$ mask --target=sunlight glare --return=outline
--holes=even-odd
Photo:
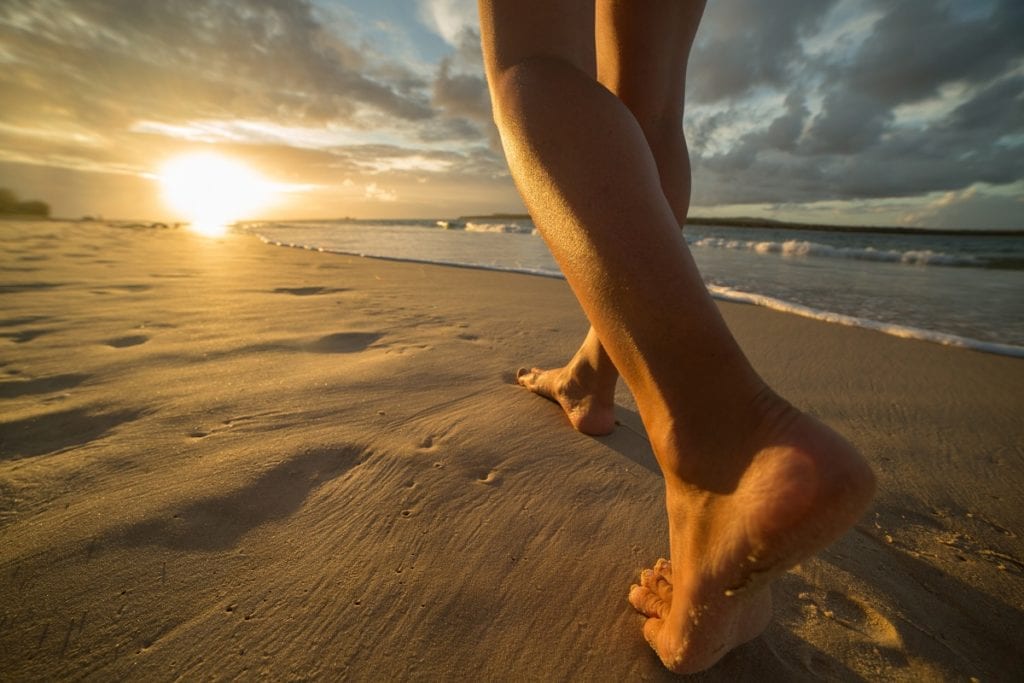
[[[249,218],[272,201],[275,189],[273,184],[245,165],[220,155],[211,153],[194,153],[173,158],[162,167],[159,176],[164,198],[170,207],[182,214],[189,221],[192,231],[209,236],[222,236],[230,224],[242,219]]]

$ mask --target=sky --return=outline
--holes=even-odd
[[[181,218],[160,181],[169,162],[194,151],[222,155],[260,175],[268,199],[250,219],[433,217],[524,211],[504,162],[482,71],[476,3],[470,0],[0,0],[0,184],[24,198],[48,201],[55,215],[170,220]],[[1024,3],[1018,0],[710,0],[690,58],[684,123],[694,175],[692,216],[750,216],[823,223],[972,228],[1024,228]]]

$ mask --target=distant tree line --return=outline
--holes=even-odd
[[[0,215],[13,215],[30,216],[49,217],[50,213],[50,206],[45,202],[38,200],[20,200],[14,192],[6,188],[0,188]]]

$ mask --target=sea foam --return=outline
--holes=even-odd
[[[746,292],[724,286],[708,285],[708,289],[714,298],[726,301],[756,305],[778,311],[831,323],[873,330],[901,338],[921,340],[944,345],[1009,356],[1024,358],[1024,347],[974,339],[956,335],[879,321],[818,309],[800,304],[760,294]]]
[[[918,265],[936,265],[944,261],[961,261],[955,265],[968,265],[977,258],[991,262],[1001,257],[1006,264],[1019,258],[1015,245],[1002,243],[979,254],[962,253],[951,259],[941,240],[922,244],[821,244],[825,240],[789,239],[770,240],[729,235],[690,236],[691,247],[715,298],[754,304],[819,320],[870,329],[896,336],[1024,358],[1019,308],[1013,296],[1021,269],[991,263],[973,274],[962,268],[899,268],[882,274],[871,269],[885,267],[884,261]],[[495,221],[476,223],[476,230],[440,229],[434,221],[328,222],[293,224],[250,224],[247,228],[270,244],[385,259],[562,277],[543,241],[530,239],[522,233],[534,232],[528,223]],[[850,273],[825,271],[825,280],[813,280],[819,271],[778,284],[772,279],[779,275],[786,278],[785,263],[815,256],[857,260],[865,266]],[[760,258],[756,252],[785,256],[777,259]],[[920,285],[925,274],[927,286]]]
[[[516,223],[485,223],[467,222],[464,229],[468,232],[505,233],[522,234],[532,234],[535,232],[532,225],[524,225]]]
[[[966,254],[953,255],[927,249],[921,250],[890,250],[871,247],[838,247],[806,240],[762,241],[747,240],[718,237],[704,237],[690,242],[690,247],[747,250],[762,254],[777,254],[787,257],[819,257],[852,259],[926,266],[983,267],[988,263],[977,256]]]

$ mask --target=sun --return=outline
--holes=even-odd
[[[222,155],[204,152],[183,155],[171,159],[162,166],[158,175],[166,203],[190,222],[191,229],[206,235],[217,236],[225,233],[229,224],[242,219],[255,217],[254,213],[274,201],[275,186],[248,166]]]

